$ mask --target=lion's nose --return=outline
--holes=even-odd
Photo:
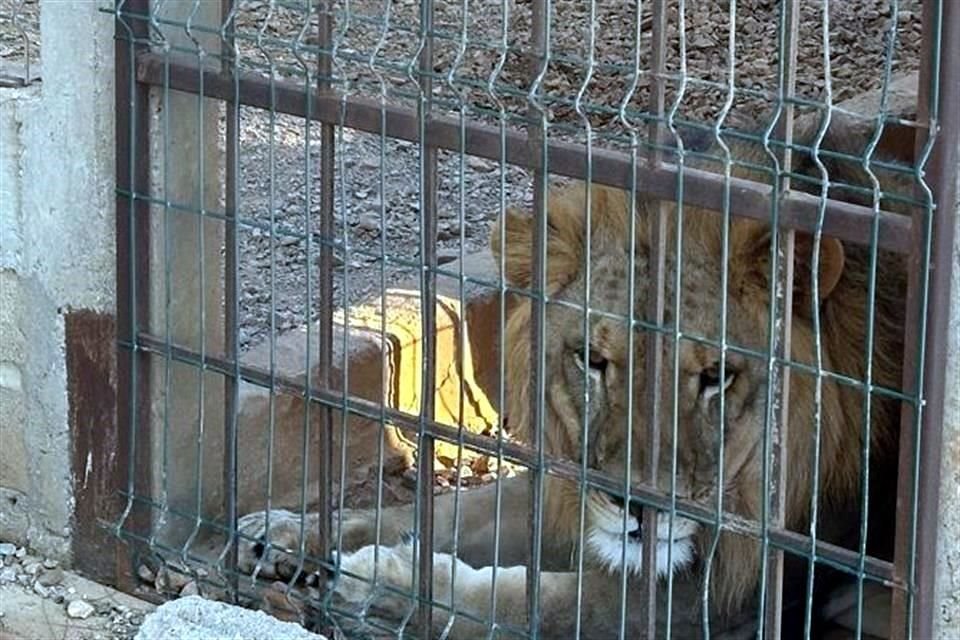
[[[636,520],[638,524],[638,528],[628,533],[630,539],[639,540],[641,539],[643,527],[643,506],[631,500],[629,507],[629,512]],[[619,496],[610,496],[612,501],[620,508],[623,509],[625,502],[623,498]]]

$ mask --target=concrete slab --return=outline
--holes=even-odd
[[[322,636],[315,634],[292,622],[284,622],[271,617],[260,611],[254,611],[223,603],[207,600],[197,596],[189,596],[165,603],[148,615],[134,640],[166,640],[172,638],[183,640],[210,640],[216,638],[235,640],[260,640],[266,638],[282,638],[286,640],[324,640]]]

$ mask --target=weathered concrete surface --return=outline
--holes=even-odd
[[[113,19],[94,3],[51,3],[41,6],[42,82],[26,88],[0,89],[0,344],[0,537],[28,545],[52,557],[68,558],[72,496],[63,313],[70,308],[114,312],[113,104]]]
[[[937,600],[940,604],[938,635],[939,640],[955,640],[960,637],[960,195],[957,202],[943,208],[941,214],[954,216],[955,229],[951,289],[951,308],[948,343],[945,405],[942,423],[943,431],[940,502],[940,523],[938,535]],[[960,175],[958,175],[958,194],[960,194]]]
[[[322,636],[309,632],[296,623],[279,621],[260,611],[254,611],[219,602],[206,600],[198,596],[189,596],[165,603],[148,615],[135,638],[137,640],[166,640],[172,638],[183,640],[209,640],[213,638],[228,638],[232,640],[259,640],[269,638],[282,638],[286,640],[323,640]]]

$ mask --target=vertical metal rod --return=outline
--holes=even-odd
[[[643,0],[635,0],[634,6],[633,45],[632,57],[633,73],[628,87],[619,106],[618,119],[630,136],[631,183],[627,189],[629,201],[628,210],[629,262],[627,280],[628,309],[626,387],[627,391],[626,406],[626,437],[623,487],[625,496],[629,493],[633,480],[632,472],[634,415],[635,398],[634,393],[636,349],[636,309],[637,211],[637,186],[636,182],[639,140],[638,129],[626,115],[639,86],[643,20]],[[628,582],[631,577],[627,571],[620,571],[620,615],[618,638],[622,640],[627,637],[628,601]],[[627,566],[627,545],[625,540],[621,552],[621,565]],[[623,529],[626,534],[630,509],[623,509]]]
[[[648,221],[649,255],[649,283],[645,319],[657,327],[646,335],[645,395],[647,424],[644,461],[642,475],[644,483],[653,488],[658,487],[660,443],[662,374],[663,366],[663,342],[662,327],[664,323],[667,227],[670,204],[662,202],[653,208]],[[666,86],[665,79],[667,36],[667,13],[665,0],[655,0],[651,5],[652,15],[651,61],[653,77],[649,109],[656,116],[649,133],[651,148],[648,161],[652,168],[663,160],[662,145],[665,135]],[[641,637],[652,640],[656,637],[657,593],[657,535],[643,535],[642,540],[641,601],[644,608],[642,615],[643,625]],[[645,532],[657,532],[657,508],[644,506],[642,517]]]
[[[931,119],[939,124],[937,139],[925,171],[937,208],[933,223],[931,245],[930,295],[926,312],[927,332],[924,367],[925,410],[919,446],[919,489],[916,530],[915,614],[912,625],[914,638],[934,637],[934,617],[939,610],[935,589],[938,560],[937,556],[940,494],[944,404],[951,303],[950,296],[956,226],[957,205],[960,200],[960,60],[960,8],[955,1],[946,0],[937,7],[931,2],[924,3],[925,50],[938,52],[929,69],[933,75],[929,96],[933,102],[928,108]],[[939,21],[933,14],[938,7],[940,11]]]
[[[239,157],[238,152],[240,107],[238,62],[234,36],[234,0],[221,0],[222,38],[221,71],[232,75],[234,80],[234,98],[226,102],[225,225],[224,288],[224,306],[225,354],[234,364],[234,375],[225,377],[224,414],[224,441],[226,446],[223,472],[225,518],[228,534],[226,562],[230,598],[235,604],[238,599],[238,578],[237,567],[238,545],[237,530],[238,508],[238,462],[237,417],[239,406],[239,324],[238,268],[239,242],[237,221],[239,200],[237,181],[239,170]]]
[[[118,449],[124,460],[121,466],[127,473],[127,500],[115,530],[119,533],[124,527],[142,532],[149,531],[149,515],[134,509],[134,496],[149,495],[151,436],[149,425],[150,368],[147,354],[136,349],[138,332],[149,317],[150,248],[149,209],[150,184],[148,156],[149,130],[149,87],[136,81],[136,55],[146,49],[148,34],[146,19],[150,10],[149,0],[116,0],[115,72],[116,76],[115,104],[117,117],[115,146],[117,183],[116,207],[117,295],[117,338],[120,345],[117,363],[117,397]],[[127,545],[117,545],[116,578],[118,585],[132,592],[137,582],[131,550]]]
[[[777,137],[784,142],[780,159],[779,188],[775,194],[787,193],[791,185],[792,147],[794,128],[794,106],[792,102],[795,91],[800,12],[800,0],[791,0],[782,7],[780,61],[780,92],[778,110]],[[771,479],[773,490],[768,494],[770,499],[765,526],[782,527],[785,520],[785,495],[787,483],[787,469],[789,413],[790,366],[781,366],[778,379],[771,377],[768,383],[773,387],[773,393],[779,403],[779,414],[770,426],[770,445]],[[770,357],[788,361],[792,352],[791,338],[795,256],[795,231],[791,229],[778,239],[775,250],[783,254],[783,270],[778,276],[774,268],[771,292],[771,318],[776,318],[776,289],[783,292],[782,322]],[[768,559],[764,579],[765,587],[763,637],[781,638],[783,591],[784,551],[771,549],[764,543],[764,553]]]
[[[497,407],[501,410],[497,433],[497,460],[495,486],[494,511],[493,560],[491,565],[488,640],[493,640],[497,635],[497,574],[500,561],[501,526],[503,513],[502,496],[502,487],[504,463],[503,450],[504,427],[505,423],[503,413],[506,403],[505,333],[507,314],[506,250],[504,246],[499,253],[497,269],[499,274],[497,341],[498,364],[497,373]],[[498,231],[501,238],[506,238],[506,184],[507,176],[506,153],[506,110],[496,91],[497,82],[506,62],[509,45],[508,38],[509,28],[510,4],[508,0],[501,0],[501,20],[498,45],[499,58],[488,79],[487,92],[491,100],[497,107],[499,118],[499,140]]]
[[[531,297],[531,368],[535,393],[531,394],[530,420],[529,431],[532,436],[531,447],[536,451],[537,463],[530,472],[530,534],[529,545],[530,559],[526,576],[527,615],[528,631],[532,638],[539,637],[540,617],[540,573],[542,542],[542,525],[544,506],[544,451],[545,359],[544,347],[545,333],[547,230],[547,208],[548,190],[547,113],[539,101],[539,93],[543,78],[548,70],[550,47],[550,0],[534,0],[531,10],[531,84],[528,95],[530,120],[527,133],[533,156],[536,160],[534,172],[533,214],[535,221],[532,243]]]
[[[727,94],[723,105],[715,120],[713,134],[717,146],[722,150],[724,185],[722,197],[722,221],[720,291],[724,293],[721,299],[719,318],[720,349],[719,380],[725,380],[728,351],[728,306],[730,239],[731,210],[730,205],[732,166],[732,158],[729,147],[720,134],[733,105],[736,92],[736,48],[737,0],[729,0],[729,23],[727,39]],[[724,508],[724,491],[717,491],[715,497],[715,518],[711,543],[704,563],[701,599],[701,614],[704,636],[710,638],[710,593],[713,565],[720,539],[722,515]],[[724,471],[726,447],[725,436],[727,422],[726,393],[719,393],[718,422],[720,429],[716,452],[717,456],[716,487],[724,487],[726,482]]]
[[[871,233],[866,305],[866,338],[863,346],[866,365],[863,377],[865,388],[862,405],[863,427],[861,454],[860,524],[858,550],[859,560],[857,564],[856,627],[854,631],[857,638],[862,637],[864,622],[864,592],[871,503],[870,498],[872,437],[872,424],[874,413],[872,388],[874,384],[874,360],[877,311],[876,306],[878,281],[879,241],[879,214],[882,204],[881,184],[872,167],[875,152],[883,135],[889,113],[888,109],[893,62],[896,56],[899,19],[899,4],[897,0],[891,0],[887,35],[887,49],[884,60],[879,102],[875,117],[877,123],[861,159],[862,166],[871,183],[873,208],[875,216],[871,225]]]
[[[903,382],[904,393],[916,394],[915,403],[903,406],[899,452],[897,515],[894,561],[895,577],[908,585],[908,591],[894,590],[891,617],[891,639],[932,637],[934,616],[937,609],[934,591],[936,565],[940,462],[948,328],[950,283],[955,217],[950,215],[958,200],[957,173],[960,168],[960,115],[955,107],[960,101],[960,11],[954,2],[924,2],[922,15],[923,33],[923,53],[918,91],[917,121],[927,125],[928,136],[916,139],[916,174],[921,184],[918,190],[923,200],[931,199],[930,206],[917,210],[913,217],[913,247],[909,262]]]
[[[318,290],[319,334],[318,383],[322,389],[330,390],[333,352],[333,315],[334,285],[333,278],[334,262],[333,247],[335,230],[334,209],[336,153],[335,142],[335,126],[329,122],[321,125],[320,190],[320,246],[318,262],[319,277]],[[318,465],[319,485],[318,505],[320,545],[318,551],[322,559],[330,558],[332,528],[331,509],[333,454],[333,421],[332,408],[323,402],[320,407],[320,448]],[[319,32],[318,89],[320,93],[330,90],[332,83],[333,61],[332,51],[333,17],[333,1],[323,0],[317,6]]]
[[[420,235],[422,339],[423,353],[421,384],[421,424],[418,447],[419,587],[419,620],[423,637],[432,638],[432,606],[434,503],[434,456],[435,450],[433,437],[425,433],[425,421],[434,418],[436,366],[436,335],[437,203],[437,149],[426,142],[426,131],[432,105],[433,80],[433,0],[422,0],[420,8],[420,27],[421,47],[419,59],[419,75],[420,99],[418,103],[418,117],[420,149],[421,223]]]

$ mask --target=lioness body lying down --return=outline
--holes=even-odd
[[[584,327],[587,189],[577,184],[549,196],[546,317],[545,446],[548,454],[580,461],[584,450],[590,467],[622,479],[627,464],[639,480],[646,460],[645,389],[647,334],[637,328],[633,341],[632,389],[628,388],[628,331],[624,317],[643,317],[651,295],[648,226],[652,203],[637,201],[635,233],[635,300],[628,299],[630,264],[630,197],[622,191],[596,186],[589,190],[590,224],[589,328]],[[728,237],[726,364],[721,372],[719,350],[700,341],[664,339],[659,488],[712,509],[716,504],[718,471],[722,471],[722,509],[759,522],[767,486],[761,484],[767,389],[771,242],[768,224],[732,217]],[[568,638],[578,627],[582,637],[615,638],[621,627],[621,571],[627,571],[626,638],[638,635],[643,605],[640,601],[641,535],[649,535],[636,503],[624,515],[621,499],[593,488],[587,492],[584,532],[585,569],[579,584],[576,569],[580,506],[577,483],[547,477],[541,583],[541,633],[548,638]],[[820,412],[816,412],[816,377],[795,368],[790,378],[786,506],[788,528],[809,532],[816,420],[820,418],[818,538],[856,546],[860,509],[864,398],[861,389],[822,378]],[[792,336],[793,359],[814,367],[817,363],[813,313],[820,314],[822,369],[865,380],[869,251],[822,237],[817,281],[810,277],[812,238],[798,233]],[[434,598],[478,619],[490,619],[495,525],[495,486],[461,494],[457,561],[448,554],[453,548],[453,493],[436,498]],[[668,223],[665,321],[669,327],[677,317],[683,335],[721,341],[722,215],[685,206],[682,219],[682,288],[675,298],[677,217],[672,203],[667,210]],[[657,571],[662,577],[673,571],[673,637],[699,637],[702,575],[715,536],[712,527],[661,513],[657,523]],[[755,618],[762,555],[757,539],[724,531],[713,550],[709,585],[712,634]],[[496,621],[501,625],[526,626],[526,568],[529,528],[529,480],[519,477],[502,482],[499,564],[496,574]],[[904,280],[902,261],[881,251],[878,264],[872,384],[899,388]],[[522,439],[530,436],[530,302],[525,297],[515,306],[506,325],[506,414]],[[409,591],[416,561],[414,547],[401,539],[413,526],[412,506],[383,511],[377,582]],[[513,287],[530,287],[533,217],[517,210],[507,209],[504,238],[495,224],[491,245],[496,256],[505,255],[506,277]],[[343,571],[366,576],[373,574],[374,514],[346,511],[341,515],[344,535]],[[875,395],[870,406],[870,454],[872,478],[883,481],[896,444],[898,406]],[[241,531],[286,549],[298,548],[299,516],[274,511],[269,532],[263,531],[264,513],[253,513],[241,519]],[[289,556],[261,544],[241,548],[241,565],[250,571],[259,563],[264,576],[289,573]],[[378,588],[369,611],[381,618],[402,619],[416,604]],[[345,602],[361,604],[372,594],[368,584],[342,575],[332,587]],[[487,627],[457,615],[449,631],[451,639],[483,637]],[[633,391],[632,459],[626,461],[628,394]],[[719,394],[725,397],[722,470],[719,466]],[[443,631],[450,618],[446,609],[434,608],[435,630]],[[884,514],[883,489],[871,497],[871,514]],[[885,543],[884,532],[872,525],[870,542]],[[735,159],[750,155],[763,164],[763,155],[735,148]],[[584,413],[588,424],[586,445],[582,447]],[[671,474],[674,441],[676,445],[676,474]],[[305,530],[316,532],[314,513]],[[457,569],[451,593],[451,569]]]

